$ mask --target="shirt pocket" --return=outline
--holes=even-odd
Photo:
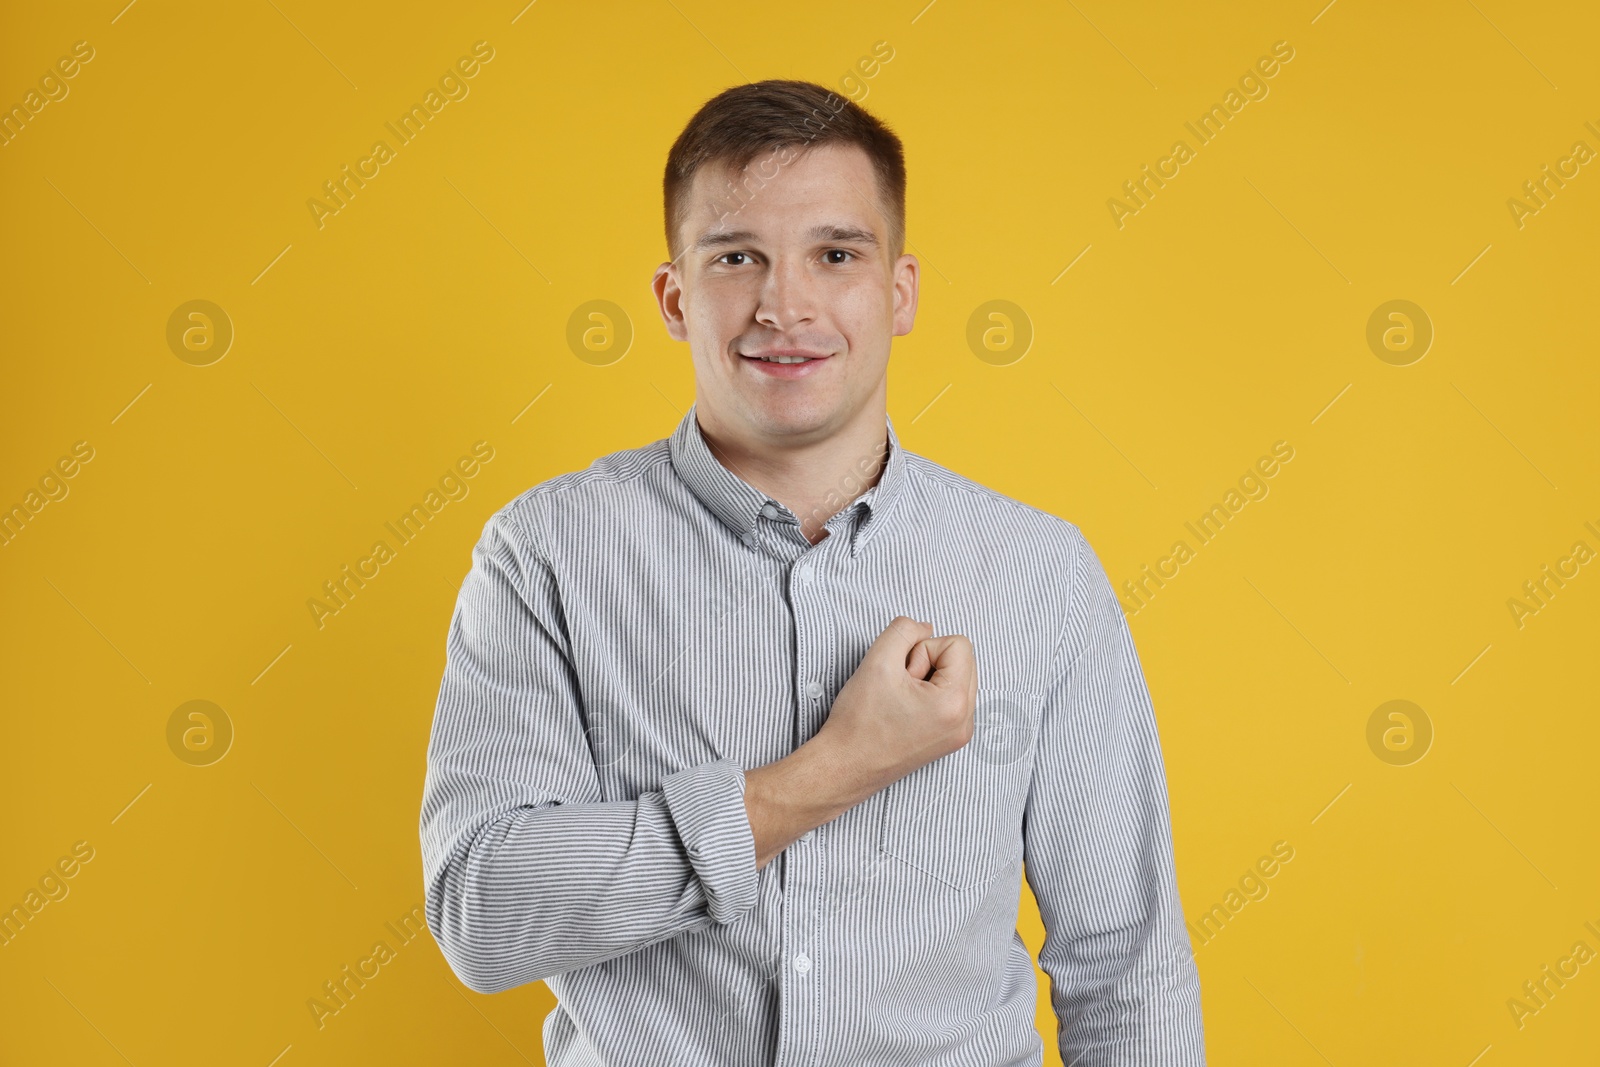
[[[879,847],[883,853],[956,891],[983,887],[1019,856],[1022,846],[1022,817],[1031,777],[1039,717],[1038,696],[980,686],[976,702],[974,736],[965,746],[915,770],[886,788]]]

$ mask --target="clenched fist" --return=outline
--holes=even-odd
[[[965,745],[973,737],[977,682],[975,658],[970,640],[961,634],[935,637],[931,625],[900,615],[879,635],[832,705],[828,719],[819,732],[854,764],[852,777],[873,793],[922,766]]]

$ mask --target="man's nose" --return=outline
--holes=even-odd
[[[791,259],[782,259],[775,262],[764,281],[756,314],[757,320],[780,331],[789,329],[798,324],[812,321],[816,316],[816,293],[812,278],[804,263]]]

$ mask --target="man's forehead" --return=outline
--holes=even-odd
[[[784,190],[785,178],[801,177],[796,168],[802,169],[810,189],[819,177],[837,176],[843,184],[837,195],[811,199],[807,218],[786,220],[781,226],[804,225],[803,238],[881,244],[880,234],[887,234],[887,220],[877,199],[876,176],[864,151],[854,145],[827,145],[810,148],[789,146],[761,153],[741,166],[728,161],[710,161],[696,172],[686,225],[695,248],[781,236],[778,223],[762,209],[783,199],[782,191],[792,196],[793,185]],[[826,167],[807,166],[813,159]]]
[[[769,179],[776,173],[794,169],[809,170],[822,168],[853,171],[864,175],[872,170],[872,162],[866,151],[857,144],[831,142],[822,144],[783,144],[762,150],[740,165],[727,157],[709,160],[696,172],[695,181],[705,178],[719,186],[726,181],[738,182],[740,178],[753,177]]]

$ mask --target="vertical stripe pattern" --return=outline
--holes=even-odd
[[[1189,1067],[1205,1063],[1198,977],[1178,905],[1164,765],[1153,711],[1131,636],[1101,564],[1076,526],[904,451],[886,419],[887,458],[879,481],[825,524],[830,535],[809,545],[794,514],[724,467],[710,452],[691,408],[671,436],[531,487],[487,519],[455,608],[427,755],[420,824],[428,925],[457,976],[479,993],[545,980],[559,1002],[543,1023],[545,1054],[553,1067],[658,1067],[662,1064],[1025,1067],[1042,1063],[1032,959],[1015,926],[1022,877],[1028,878],[1047,930],[1039,964],[1050,978],[1062,1060],[1074,1067]],[[976,734],[966,746],[915,771],[800,839],[758,871],[744,800],[745,772],[783,758],[821,729],[831,703],[880,632],[899,614],[972,639],[979,675]]]

